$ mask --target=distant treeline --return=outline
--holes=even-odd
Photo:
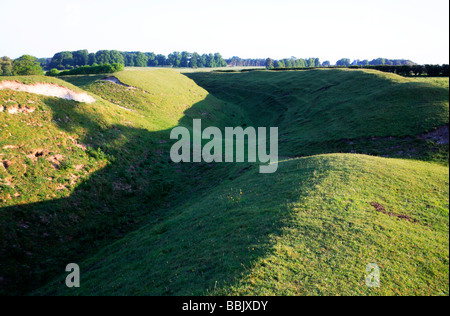
[[[366,60],[362,61],[356,60],[352,62],[346,58],[339,60],[334,66],[328,61],[321,63],[319,58],[298,59],[294,57],[278,60],[268,59],[242,59],[236,56],[225,61],[219,53],[213,54],[182,53],[174,52],[167,57],[163,55],[156,55],[152,53],[130,52],[124,52],[103,50],[96,53],[89,53],[86,49],[72,52],[59,52],[52,58],[44,58],[38,59],[32,56],[24,55],[14,60],[7,57],[0,58],[0,76],[23,75],[37,75],[43,73],[42,68],[49,69],[48,76],[112,73],[122,70],[124,66],[145,67],[187,67],[198,68],[207,67],[211,68],[231,66],[236,67],[264,67],[271,70],[304,70],[316,68],[356,68],[373,69],[385,72],[395,73],[404,76],[449,77],[449,65],[418,65],[409,60],[399,59],[395,60],[380,58],[370,61]],[[225,71],[235,71],[231,69]]]
[[[185,52],[174,52],[166,56],[161,54],[136,52],[121,52],[114,50],[101,50],[95,53],[90,53],[86,50],[80,50],[76,51],[69,51],[59,52],[49,59],[40,59],[41,66],[47,69],[68,70],[83,66],[88,66],[110,64],[122,64],[127,67],[182,67],[201,68],[206,67],[210,68],[221,67],[226,67],[227,64],[219,53],[211,54],[202,54]]]
[[[122,52],[115,50],[101,50],[95,53],[90,53],[86,50],[80,50],[76,51],[65,51],[56,53],[52,58],[46,58],[38,59],[42,67],[46,69],[69,70],[83,66],[101,65],[118,63],[128,67],[166,67],[199,68],[234,67],[266,67],[267,69],[278,68],[299,68],[328,67],[333,66],[330,61],[321,62],[319,58],[298,58],[294,57],[276,60],[271,58],[263,59],[245,59],[235,56],[229,59],[223,59],[220,53],[210,54],[202,54],[185,52],[174,52],[166,56],[161,54],[137,52]],[[343,58],[336,62],[336,66],[344,67],[359,66],[365,67],[372,66],[413,66],[417,64],[409,60],[380,58],[372,60],[354,60],[353,62],[347,58]]]
[[[344,58],[337,61],[336,66],[343,66],[347,67],[354,66],[378,66],[382,65],[391,66],[411,66],[416,65],[415,63],[409,60],[399,59],[391,59],[381,58],[373,59],[372,61],[366,60],[362,60],[362,61],[358,59],[351,62],[351,60],[347,58]]]
[[[302,67],[280,68],[273,68],[269,70],[275,71],[298,70],[325,69],[366,69],[372,69],[384,72],[394,73],[405,77],[414,76],[444,77],[449,77],[449,64],[443,65],[414,65],[392,66],[387,65],[369,66],[340,66]]]
[[[266,59],[243,59],[239,57],[235,56],[233,57],[225,60],[227,64],[227,66],[232,67],[265,67],[266,65]]]
[[[314,58],[300,59],[293,57],[279,60],[273,60],[270,58],[266,59],[264,65],[267,69],[290,68],[302,68],[325,67],[331,67],[332,65],[330,61],[325,61],[321,63],[319,58]],[[403,65],[412,66],[416,64],[409,60],[394,60],[382,58],[375,59],[371,61],[367,60],[359,61],[361,60],[355,60],[352,62],[349,58],[344,58],[337,61],[335,66],[341,67],[362,66],[378,66],[382,65],[397,66],[405,66]]]

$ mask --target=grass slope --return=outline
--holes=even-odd
[[[231,181],[226,181],[199,198],[181,205],[160,218],[105,249],[81,264],[83,286],[79,289],[67,289],[63,277],[34,294],[87,295],[187,295],[198,294],[257,295],[408,295],[448,294],[448,168],[425,163],[365,156],[336,154],[290,160],[281,163],[278,173],[270,175],[258,174],[256,168]],[[370,289],[365,286],[366,266],[370,263],[380,264],[382,288]],[[380,202],[388,211],[413,217],[416,223],[379,213],[371,206],[370,202]]]
[[[239,105],[247,114],[248,126],[279,126],[281,152],[292,157],[323,153],[342,152],[354,152],[397,157],[410,157],[438,161],[448,165],[448,146],[438,147],[417,139],[409,140],[420,134],[448,124],[449,116],[448,78],[432,79],[411,79],[371,70],[333,70],[233,73],[195,73],[187,75],[215,96],[223,100]],[[372,141],[375,136],[377,141]]]
[[[205,126],[278,126],[281,137],[280,155],[289,157],[336,152],[355,152],[432,161],[448,166],[448,147],[414,138],[419,134],[448,123],[448,79],[413,80],[371,71],[314,70],[305,72],[205,73],[181,74],[168,68],[149,71],[125,71],[114,75],[128,87],[101,80],[104,76],[68,76],[61,79],[42,77],[17,78],[28,83],[50,81],[78,91],[87,91],[97,99],[96,103],[86,104],[4,90],[0,92],[0,104],[31,104],[37,109],[34,113],[0,114],[0,186],[0,294],[29,293],[61,273],[68,262],[80,262],[83,287],[78,291],[65,290],[62,276],[34,294],[373,294],[448,294],[448,222],[448,168],[420,161],[387,159],[357,155],[328,155],[286,160],[275,175],[260,175],[251,164],[173,164],[169,157],[169,130],[178,125],[191,126],[193,118],[201,118]],[[370,291],[360,284],[365,274],[365,266],[371,262],[379,263],[383,272],[381,289]],[[376,212],[371,202],[381,203],[389,212],[411,216],[417,223]],[[406,281],[406,273],[415,276]]]

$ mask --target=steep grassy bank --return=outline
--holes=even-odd
[[[140,227],[156,209],[175,200],[173,196],[192,189],[190,185],[195,181],[200,189],[199,177],[208,177],[209,166],[182,166],[171,163],[168,153],[170,148],[169,137],[170,128],[175,126],[186,108],[201,102],[202,108],[224,115],[214,107],[218,101],[214,100],[209,110],[209,103],[204,101],[208,94],[203,89],[197,88],[200,93],[190,93],[189,89],[176,95],[171,94],[173,89],[154,89],[152,93],[122,90],[112,83],[98,82],[99,90],[110,84],[108,98],[117,93],[130,98],[140,98],[140,110],[119,106],[93,94],[97,102],[88,104],[8,90],[0,90],[0,100],[5,109],[0,114],[1,129],[0,134],[0,225],[1,243],[0,288],[2,294],[25,293],[46,281],[48,277],[64,268],[68,261],[78,260],[89,255],[101,246],[124,236],[126,232]],[[16,80],[31,84],[38,82],[49,82],[78,91],[84,91],[62,80],[43,77],[13,78],[7,80]],[[171,79],[193,82],[176,72],[167,72]],[[216,172],[204,185],[209,186],[218,181]],[[27,110],[12,114],[7,110],[14,107]],[[92,76],[82,78],[89,81]]]
[[[124,85],[103,81],[104,76],[70,76],[57,79],[41,77],[25,78],[28,83],[47,81],[90,93],[98,102],[87,104],[7,90],[0,91],[0,105],[34,107],[34,112],[0,113],[0,218],[0,294],[28,293],[41,294],[151,294],[166,295],[189,294],[448,294],[448,166],[448,146],[416,138],[420,134],[448,123],[448,80],[417,81],[371,71],[318,70],[305,72],[264,72],[235,74],[213,73],[187,74],[192,80],[172,70],[124,71],[115,75]],[[333,152],[359,152],[382,156],[411,158],[439,163],[369,157],[362,155],[326,155],[284,160],[275,175],[260,175],[255,164],[174,164],[169,160],[170,130],[179,124],[190,128],[193,118],[201,118],[204,126],[279,126],[280,154],[286,158]],[[65,289],[63,271],[68,262],[80,262],[83,286],[78,290]],[[382,270],[382,288],[370,290],[363,285],[367,263],[378,263]],[[55,280],[40,290],[36,289],[56,276]]]
[[[278,173],[270,175],[258,174],[255,167],[233,180],[225,181],[204,196],[188,201],[116,243],[105,248],[94,257],[82,262],[83,284],[80,289],[67,289],[63,277],[34,294],[85,295],[190,295],[194,294],[261,295],[413,295],[448,294],[448,168],[425,163],[354,155],[324,155],[281,162]],[[381,289],[371,289],[365,285],[366,267],[370,263],[376,263],[382,268]],[[377,212],[371,203],[378,202],[390,212],[411,217],[411,221]]]
[[[440,146],[420,140],[416,136],[448,124],[449,116],[448,78],[410,79],[391,74],[368,70],[336,70],[287,71],[278,73],[268,72],[234,73],[193,73],[187,75],[212,94],[225,101],[236,104],[246,112],[249,126],[279,126],[281,151],[284,155],[292,157],[323,153],[344,152],[362,153],[381,156],[413,158],[422,160],[437,161],[443,164],[448,164],[448,145]]]

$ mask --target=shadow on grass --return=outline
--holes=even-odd
[[[221,183],[238,177],[251,168],[245,164],[175,164],[170,160],[169,153],[171,143],[168,130],[153,132],[124,125],[103,126],[95,120],[77,111],[77,103],[72,101],[57,101],[52,98],[44,98],[44,103],[52,109],[53,117],[67,116],[71,118],[71,123],[60,124],[59,129],[73,133],[79,126],[88,132],[79,142],[91,147],[88,151],[94,158],[107,157],[110,162],[107,166],[91,175],[89,179],[78,185],[69,197],[37,203],[5,207],[0,210],[0,295],[18,295],[29,294],[58,276],[63,276],[67,263],[80,262],[91,257],[105,246],[109,245],[146,224],[170,223],[178,214],[174,213],[174,206],[203,200],[208,197],[208,193]],[[254,259],[256,254],[243,251],[256,242],[267,243],[268,236],[276,234],[277,216],[270,216],[270,225],[258,231],[229,216],[223,216],[205,229],[198,225],[194,212],[180,223],[186,230],[170,229],[170,235],[156,234],[156,239],[148,241],[147,247],[161,250],[151,262],[141,262],[132,259],[125,262],[136,268],[135,274],[146,270],[149,266],[155,271],[159,271],[158,282],[162,285],[146,293],[160,295],[203,293],[213,287],[215,283],[233,282]],[[214,236],[220,245],[208,258],[199,254],[208,248],[198,248],[201,243],[225,228],[228,232],[221,236]],[[187,127],[192,124],[192,117],[199,117],[199,113],[209,101],[202,101],[188,109],[179,124]],[[184,270],[183,283],[177,290],[168,288],[171,272]],[[235,251],[234,246],[239,253],[239,260],[229,259],[218,269],[216,258]],[[176,250],[171,244],[183,247],[183,256],[172,257]],[[194,267],[195,274],[182,267]],[[44,294],[57,294],[59,289],[54,290]],[[105,293],[115,293],[113,287]],[[210,209],[211,214],[222,210]],[[216,122],[225,126],[228,122]],[[62,290],[66,287],[61,279]]]

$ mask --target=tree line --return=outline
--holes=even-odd
[[[243,59],[239,57],[235,56],[233,57],[225,60],[228,66],[231,67],[262,67],[266,66],[266,59]]]
[[[116,50],[101,50],[95,53],[90,53],[86,50],[80,50],[76,51],[65,51],[56,53],[51,59],[41,59],[41,66],[47,69],[68,70],[83,66],[88,66],[110,64],[122,64],[126,67],[176,67],[205,68],[226,67],[227,64],[220,53],[210,54],[189,53],[185,51],[181,52],[174,52],[166,56],[161,54],[137,52],[120,52]]]
[[[301,58],[299,59],[295,57],[290,57],[292,58],[287,58],[279,60],[272,60],[271,58],[267,58],[265,64],[266,68],[269,69],[275,69],[296,68],[309,68],[322,67],[324,64],[321,63],[319,58],[311,58],[305,59]]]
[[[381,58],[362,61],[356,60],[350,63],[350,59],[343,58],[333,65],[328,61],[321,63],[319,58],[298,59],[294,57],[278,60],[268,59],[242,59],[236,56],[230,59],[224,60],[220,54],[203,54],[183,52],[175,52],[167,56],[150,53],[109,51],[105,50],[90,54],[85,50],[72,52],[61,52],[49,59],[44,58],[38,59],[29,55],[24,55],[14,60],[7,57],[0,57],[0,76],[23,75],[43,75],[43,66],[51,70],[46,73],[51,76],[83,74],[111,73],[123,70],[124,66],[146,67],[165,66],[173,67],[210,68],[231,66],[238,67],[265,67],[274,70],[299,70],[317,68],[356,68],[373,69],[385,72],[395,73],[404,76],[412,76],[449,77],[449,65],[418,65],[409,60],[393,60]]]
[[[274,60],[270,58],[265,59],[264,65],[267,69],[290,68],[308,68],[329,67],[333,66],[330,61],[320,62],[320,58],[315,58],[299,59],[295,57],[290,57],[292,58],[287,58],[278,60]],[[371,61],[367,60],[362,61],[358,59],[353,61],[347,58],[343,58],[338,60],[334,66],[342,67],[361,66],[359,67],[374,66],[379,66],[383,65],[388,66],[412,66],[417,64],[409,60],[398,59],[394,59],[378,58]]]
[[[353,61],[353,63],[350,59],[346,58],[342,58],[336,62],[336,66],[343,66],[347,67],[354,66],[379,66],[383,65],[390,66],[411,66],[416,65],[415,63],[409,60],[399,59],[392,59],[380,58],[374,59],[371,61],[367,60],[362,60],[362,61],[358,59]]]

